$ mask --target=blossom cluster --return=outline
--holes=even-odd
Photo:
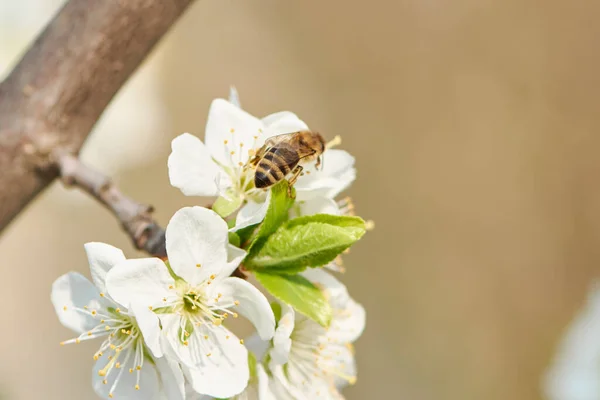
[[[121,250],[107,244],[94,242],[85,244],[92,280],[72,271],[60,277],[53,284],[51,298],[60,322],[78,334],[61,345],[97,339],[100,344],[94,355],[92,386],[100,398],[168,400],[204,398],[281,399],[343,398],[341,388],[355,382],[357,374],[352,344],[361,334],[365,325],[365,310],[348,293],[346,288],[331,272],[341,272],[341,254],[362,237],[368,227],[363,220],[355,216],[350,200],[335,200],[355,179],[354,158],[345,151],[331,148],[340,143],[337,138],[324,146],[322,166],[313,160],[303,165],[304,171],[292,187],[285,178],[266,190],[255,188],[251,161],[266,140],[277,135],[308,130],[308,126],[293,113],[285,111],[257,119],[241,108],[234,89],[229,100],[215,99],[210,107],[204,141],[186,132],[173,140],[168,165],[170,183],[188,196],[213,196],[215,200],[210,209],[198,206],[182,208],[173,215],[166,229],[166,258],[127,259]],[[228,319],[247,318],[257,331],[253,336],[242,340],[229,329]]]

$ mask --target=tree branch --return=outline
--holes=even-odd
[[[45,29],[9,76],[0,85],[0,189],[0,231],[40,192],[57,176],[58,172],[51,164],[49,157],[56,148],[61,148],[72,154],[77,154],[90,131],[114,95],[162,36],[193,0],[70,0]]]
[[[112,183],[110,179],[99,172],[84,164],[76,157],[62,150],[55,150],[52,155],[58,169],[60,177],[66,186],[75,186],[85,191],[109,209],[121,223],[123,228],[128,234],[136,248],[158,257],[166,258],[165,240],[165,231],[153,219],[151,215],[153,210],[151,206],[142,204],[125,195]]]

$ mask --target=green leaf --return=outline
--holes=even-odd
[[[267,238],[259,250],[247,258],[244,265],[251,270],[267,270],[272,273],[284,273],[291,274],[299,272],[308,267],[320,267],[332,261],[338,255],[348,248],[362,237],[366,231],[364,221],[358,217],[340,216],[317,214],[293,219],[284,224],[274,233]]]
[[[212,204],[212,209],[222,217],[224,218],[230,215],[238,209],[242,205],[243,197],[233,195],[228,198],[222,196],[218,197],[216,201]]]
[[[255,237],[248,250],[249,254],[257,252],[263,246],[266,239],[277,230],[280,225],[287,221],[289,215],[288,211],[294,202],[294,192],[292,197],[288,196],[288,182],[284,179],[271,188],[271,198],[265,217],[258,230]]]
[[[259,224],[254,224],[238,230],[237,229],[236,234],[239,236],[242,247],[251,243],[251,239]]]
[[[257,362],[256,358],[252,352],[248,350],[248,363],[249,369],[250,381],[254,381],[257,377]]]
[[[282,311],[280,303],[276,302],[272,302],[270,303],[275,319],[275,320],[278,324],[278,322],[281,318]]]
[[[299,275],[280,275],[265,273],[255,272],[255,276],[259,283],[275,297],[291,306],[297,311],[325,327],[329,326],[332,315],[332,311],[330,306],[323,294],[318,288],[305,278]]]
[[[229,243],[234,246],[239,247],[240,247],[241,243],[241,240],[238,234],[234,232],[229,232]]]

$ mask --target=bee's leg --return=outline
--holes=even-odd
[[[322,159],[321,161],[321,156],[318,156],[317,159],[315,166],[315,167],[318,171],[321,165]]]
[[[291,197],[291,189],[294,184],[295,183],[302,172],[303,171],[303,167],[299,165],[292,170],[292,175],[290,179],[288,181],[289,184],[288,189],[288,196]]]
[[[269,151],[271,147],[263,146],[252,156],[244,167],[244,171],[245,170],[249,167],[256,167],[265,154]]]

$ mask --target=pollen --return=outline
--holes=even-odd
[[[79,344],[81,342],[79,338],[77,338],[75,342],[77,344]]]
[[[235,153],[235,151],[231,151],[230,154],[230,155],[234,155]]]
[[[98,375],[103,377],[106,376],[106,371],[107,370],[103,369],[98,371]]]
[[[131,367],[129,370],[129,373],[133,373],[133,369]]]
[[[237,313],[233,313],[233,318],[238,318],[238,314]]]
[[[233,129],[232,127],[230,130],[230,133],[234,133],[235,131],[234,127]]]
[[[185,330],[184,335],[187,337],[191,336],[190,335],[190,333],[186,331]]]
[[[215,326],[219,326],[222,325],[222,321],[221,319],[217,319],[213,321],[213,323]]]
[[[63,308],[64,311],[67,311],[68,309],[67,305],[66,307],[65,305]]]
[[[113,398],[114,397],[113,393],[109,393],[108,397],[109,395],[109,398]]]
[[[170,286],[167,288],[172,289],[175,287],[173,285],[168,285]]]
[[[153,309],[153,307],[152,306],[148,306],[148,308],[151,312]]]
[[[121,311],[121,309],[120,308],[116,308],[115,312],[118,313],[122,312]]]
[[[224,338],[229,339],[231,337],[228,335]]]
[[[242,141],[239,145],[240,149],[241,148],[245,145],[244,144]]]
[[[240,344],[244,344],[244,340],[242,339],[240,339]]]
[[[167,300],[164,296],[162,300],[164,302],[166,302]]]
[[[108,384],[108,382],[105,378],[102,382],[104,383],[102,384]]]
[[[253,136],[253,137],[255,140],[258,139],[258,136]]]
[[[135,386],[135,390],[140,390],[140,386],[136,384]]]
[[[112,328],[108,325],[106,325],[105,328],[106,331],[110,330]]]
[[[234,303],[236,306],[240,304],[241,303],[237,300],[235,300]]]
[[[227,145],[228,144],[228,140],[224,140],[224,144]]]
[[[201,268],[201,264],[199,263],[197,263],[196,266],[196,268]]]
[[[94,317],[97,313],[97,311],[96,310],[92,310],[91,313]]]
[[[65,344],[64,340],[63,342],[60,342],[60,346],[64,346]]]
[[[136,365],[136,370],[139,370],[137,371],[141,370],[142,367],[139,365],[137,367]]]
[[[189,344],[189,343],[187,340],[183,342],[184,346],[188,346]]]
[[[207,353],[206,356],[209,357],[213,354],[210,353]]]
[[[213,273],[210,277],[211,280],[214,280],[216,277]]]
[[[210,336],[206,335],[203,337],[207,340],[209,337]]]
[[[104,293],[100,293],[101,298],[102,297],[105,297],[105,294]]]

